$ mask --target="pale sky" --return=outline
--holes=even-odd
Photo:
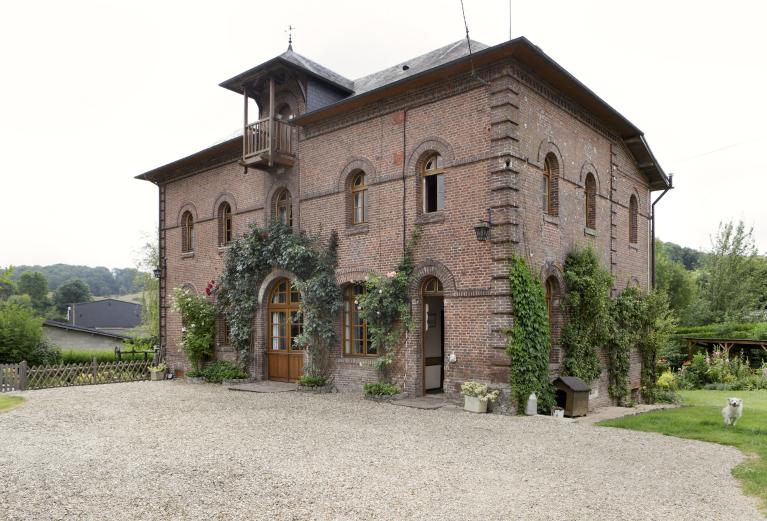
[[[65,263],[119,267],[134,266],[138,248],[153,233],[157,222],[157,192],[155,186],[132,177],[206,147],[233,134],[241,124],[242,99],[217,84],[286,50],[288,24],[295,25],[294,50],[351,79],[378,70],[465,37],[459,0],[312,1],[66,1],[4,2],[0,8],[0,195],[0,265]],[[525,36],[643,130],[664,171],[674,173],[675,188],[658,205],[658,237],[690,247],[708,247],[719,220],[742,219],[754,227],[760,252],[767,250],[767,157],[767,109],[763,98],[767,88],[767,2],[643,1],[557,1],[539,2],[512,0],[511,36]],[[464,0],[472,39],[492,45],[509,39],[509,0]]]

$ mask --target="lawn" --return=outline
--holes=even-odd
[[[22,403],[24,400],[24,398],[17,396],[10,396],[0,395],[0,413],[11,409]]]
[[[643,431],[659,432],[671,436],[712,442],[736,447],[750,457],[747,461],[737,466],[733,471],[733,475],[740,480],[746,493],[761,498],[762,507],[767,513],[767,391],[682,391],[683,407],[675,409],[654,412],[602,422],[600,425]],[[744,399],[744,413],[736,427],[724,427],[721,411],[730,395]]]

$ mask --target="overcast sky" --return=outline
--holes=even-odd
[[[134,266],[139,247],[152,235],[157,223],[157,187],[132,177],[194,152],[232,135],[241,123],[241,98],[217,84],[286,50],[288,24],[295,25],[294,50],[350,78],[362,76],[464,37],[460,0],[310,1],[68,1],[4,2],[0,10],[0,195],[0,265],[67,263],[115,267]],[[511,32],[528,38],[643,130],[665,172],[674,172],[674,188],[658,206],[658,236],[691,247],[708,247],[719,220],[742,219],[754,227],[760,252],[767,250],[767,157],[766,61],[767,43],[764,2],[647,1],[630,3],[610,1],[559,1],[539,2],[512,0]],[[464,0],[472,38],[490,45],[509,38],[509,0]]]

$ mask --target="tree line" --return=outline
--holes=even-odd
[[[710,250],[704,252],[667,242],[656,240],[656,287],[667,294],[670,305],[681,325],[691,326],[744,321],[763,321],[767,319],[767,257],[759,255],[753,235],[753,228],[748,228],[742,221],[721,223],[713,238]]]
[[[18,282],[25,272],[38,272],[45,276],[50,291],[55,291],[64,284],[74,279],[82,280],[88,286],[90,293],[94,296],[122,295],[140,291],[140,287],[136,282],[136,277],[139,272],[137,268],[132,267],[111,269],[101,266],[97,267],[63,264],[55,264],[43,266],[37,265],[29,266],[23,265],[14,267],[10,280]]]

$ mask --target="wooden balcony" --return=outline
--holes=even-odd
[[[293,127],[287,122],[279,119],[266,117],[244,127],[242,164],[249,167],[293,166],[295,155],[293,148]]]

